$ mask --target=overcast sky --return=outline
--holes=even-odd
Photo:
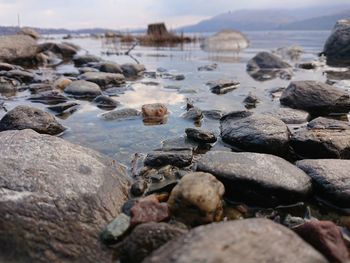
[[[349,3],[350,0],[242,0],[134,0],[0,0],[0,25],[17,25],[17,13],[20,17],[21,25],[25,25],[37,27],[67,28],[72,29],[92,27],[101,27],[117,29],[127,29],[145,27],[147,23],[164,21],[171,28],[183,25],[193,24],[203,19],[222,13],[239,9],[248,8],[294,8],[314,5],[341,4]]]

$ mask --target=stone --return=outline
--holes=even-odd
[[[86,54],[88,55],[76,55],[73,57],[73,61],[76,67],[80,67],[85,65],[91,62],[100,62],[101,60],[100,58],[93,55]]]
[[[350,42],[350,20],[345,19],[337,21],[337,22],[332,31],[331,34],[326,41],[323,50],[323,54],[327,56],[327,64],[335,64],[344,63],[348,64],[350,61],[350,50],[349,46]]]
[[[298,129],[292,133],[290,144],[294,150],[296,154],[304,159],[307,158],[315,159],[320,158],[335,158],[350,159],[350,127],[348,122],[329,119],[323,117],[319,117],[309,122],[307,126]]]
[[[214,133],[210,132],[208,132],[193,128],[187,128],[185,131],[186,134],[188,138],[196,142],[201,143],[214,143],[218,140],[217,139]]]
[[[121,67],[117,64],[113,62],[101,62],[99,65],[99,69],[101,72],[112,73],[116,73],[123,74],[123,71]]]
[[[48,109],[57,113],[61,113],[65,111],[66,111],[66,110],[79,105],[77,102],[69,101],[70,102],[66,102],[58,104],[51,106],[48,107]]]
[[[225,94],[238,88],[240,84],[239,82],[231,80],[220,80],[216,81],[211,81],[207,83],[212,93],[217,94]]]
[[[28,98],[31,102],[38,103],[53,105],[66,102],[68,101],[68,98],[56,91],[47,91],[37,94],[33,95]]]
[[[296,165],[311,177],[314,185],[315,191],[318,195],[324,199],[333,202],[337,206],[349,208],[350,194],[350,172],[350,160],[322,159],[318,159],[314,160],[302,160],[297,162]]]
[[[225,191],[224,185],[212,175],[208,173],[198,172],[193,173],[189,173],[184,176],[174,188],[171,192],[168,202],[169,207],[173,216],[174,216],[180,221],[190,225],[197,225],[210,223],[215,221],[219,221],[222,219],[223,211],[223,195]]]
[[[71,59],[77,54],[78,50],[78,49],[73,47],[73,46],[63,43],[46,42],[41,44],[38,47],[38,52],[45,52],[49,51],[60,57],[64,59]]]
[[[8,63],[4,63],[0,62],[0,71],[8,71],[16,69],[16,66]]]
[[[265,115],[270,115],[281,120],[286,124],[300,124],[307,123],[308,121],[311,117],[309,113],[305,111],[289,108],[282,107],[275,110],[271,110],[265,111],[262,113]]]
[[[297,65],[298,67],[299,68],[308,70],[312,70],[317,68],[319,66],[314,62],[303,62],[305,63],[300,63]]]
[[[287,155],[289,148],[289,130],[285,123],[280,120],[270,116],[252,113],[253,112],[242,111],[244,112],[233,112],[226,115],[221,118],[220,122],[221,136],[223,141],[238,150],[273,154],[281,156]]]
[[[108,224],[101,234],[101,240],[104,244],[108,245],[112,245],[118,243],[125,235],[129,229],[130,227],[130,217],[124,214],[124,213],[120,213],[114,220]]]
[[[123,72],[123,75],[127,78],[134,78],[142,76],[143,72],[146,70],[144,65],[140,64],[136,64],[128,63],[129,64],[125,64],[121,65],[121,68]]]
[[[348,92],[334,87],[327,84],[316,81],[292,81],[280,98],[280,102],[282,105],[297,109],[305,110],[314,115],[323,115],[331,113],[348,113],[350,110],[350,97]]]
[[[344,262],[348,262],[349,258],[349,253],[342,236],[342,234],[338,227],[333,222],[329,221],[310,221],[294,228],[293,229],[298,235],[320,252],[331,262],[340,263]]]
[[[204,116],[205,117],[209,119],[218,120],[220,120],[224,114],[225,113],[219,110],[203,110],[202,112]]]
[[[76,80],[78,81],[74,81],[70,84],[64,89],[64,92],[75,97],[80,98],[94,98],[102,94],[100,87],[96,84],[92,82],[83,80]]]
[[[52,86],[51,84],[41,83],[33,83],[35,84],[30,84],[29,87],[29,91],[34,94],[40,93],[40,92],[52,90]]]
[[[281,204],[291,204],[307,198],[311,193],[312,187],[310,177],[305,174],[302,170],[283,159],[274,155],[255,153],[237,153],[222,151],[210,151],[201,157],[197,163],[197,171],[201,171],[211,173],[224,183],[227,197],[233,200],[242,200],[250,204],[265,206],[273,206]]]
[[[255,108],[257,103],[259,102],[259,100],[257,96],[251,93],[249,93],[245,99],[243,101],[244,104],[247,109]]]
[[[216,63],[212,63],[214,64],[201,66],[196,69],[199,71],[213,71],[217,69],[218,65]]]
[[[131,213],[131,225],[135,226],[136,225],[144,223],[153,222],[159,222],[166,221],[170,219],[170,211],[168,206],[167,203],[160,203],[154,194],[140,200],[132,207],[130,211]]]
[[[152,104],[146,104],[142,106],[142,115],[144,119],[149,120],[163,120],[166,116],[168,112],[167,107],[163,104],[159,103],[156,103]]]
[[[252,71],[262,69],[274,70],[277,69],[287,69],[292,67],[292,66],[277,56],[271,53],[267,52],[260,52],[250,60],[248,61],[247,68],[248,71]]]
[[[135,197],[142,196],[146,190],[148,186],[148,185],[146,181],[142,179],[138,179],[131,185],[131,189],[130,190],[131,194]]]
[[[69,79],[64,77],[62,77],[58,79],[53,83],[53,87],[56,89],[58,89],[64,91],[64,89],[72,83],[72,80]]]
[[[6,73],[6,76],[10,78],[15,79],[21,82],[26,83],[30,83],[34,80],[35,76],[33,73],[27,71],[16,69],[12,70],[11,70]]]
[[[131,108],[123,108],[125,109],[120,109],[112,111],[107,112],[102,114],[101,117],[106,120],[110,121],[114,120],[119,121],[126,120],[130,120],[140,118],[141,114],[141,112],[135,109]]]
[[[240,32],[234,30],[228,29],[219,32],[214,35],[209,37],[205,39],[201,45],[202,49],[208,52],[236,52],[246,48],[249,46],[249,41],[247,37],[243,34]]]
[[[0,93],[6,93],[15,92],[17,91],[17,87],[20,85],[18,81],[16,80],[5,77],[0,77]]]
[[[113,109],[117,107],[117,106],[121,104],[117,101],[116,101],[110,97],[105,95],[100,95],[94,99],[93,102],[94,103],[98,106],[97,107],[105,109]]]
[[[79,76],[79,80],[80,79],[95,83],[100,86],[100,87],[105,88],[108,86],[119,86],[125,83],[125,79],[123,75],[121,74],[114,73],[96,72],[88,72]]]
[[[193,141],[193,140],[188,139],[187,136],[183,137],[183,136],[179,137],[176,137],[168,139],[162,141],[162,149],[164,150],[171,149],[176,150],[174,149],[181,150],[185,149],[192,150],[196,150],[199,145],[198,143]]]
[[[183,167],[188,166],[191,164],[193,156],[192,150],[184,149],[165,149],[162,151],[155,151],[147,154],[147,155],[144,162],[146,166],[157,167],[159,167],[167,165],[173,165],[179,167]]]
[[[119,254],[120,254],[120,263],[141,263],[144,258],[163,245],[167,242],[184,234],[187,232],[186,230],[170,224],[165,223],[161,223],[149,222],[136,226],[129,236],[126,237],[122,242]]]
[[[95,151],[68,142],[57,137],[39,134],[31,130],[5,131],[0,133],[0,179],[1,183],[0,192],[0,228],[0,262],[110,262],[110,253],[101,247],[99,243],[99,235],[108,222],[117,216],[120,208],[127,198],[129,181],[125,168],[118,164],[113,160]]]
[[[197,227],[193,229],[188,233],[167,243],[155,251],[142,262],[145,263],[174,263],[197,262],[214,263],[218,262],[223,263],[237,263],[276,262],[293,263],[297,262],[302,263],[324,263],[329,262],[319,252],[309,245],[299,237],[294,232],[283,226],[275,223],[267,219],[246,219],[244,220],[239,220],[216,223]]]
[[[35,40],[37,40],[41,38],[41,36],[35,29],[27,27],[22,27],[18,33],[17,34],[21,35],[25,35],[29,36]]]
[[[31,129],[39,133],[54,135],[62,133],[66,128],[61,125],[52,115],[39,109],[29,106],[20,105],[8,112],[6,114],[0,121],[0,131],[13,130],[18,130]]]
[[[190,120],[197,121],[201,120],[203,117],[203,112],[198,107],[195,107],[188,109],[188,111],[187,111],[183,114],[182,115],[183,118],[186,119]]]

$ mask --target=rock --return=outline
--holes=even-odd
[[[348,92],[323,83],[315,81],[293,81],[283,93],[280,99],[281,104],[293,108],[305,110],[314,115],[322,115],[330,113],[348,113],[350,109],[350,97]]]
[[[219,80],[217,81],[212,81],[207,83],[207,84],[210,88],[211,92],[215,94],[225,94],[238,88],[240,84],[240,83],[236,81],[226,80]]]
[[[327,200],[329,200],[337,205],[337,206],[349,208],[350,192],[350,183],[349,179],[350,165],[350,160],[322,159],[316,160],[306,160],[298,161],[296,164],[299,168],[303,170],[312,178],[315,189],[320,196]]]
[[[142,114],[144,119],[149,120],[163,120],[167,114],[168,113],[167,108],[164,104],[159,103],[156,103],[152,104],[146,104],[142,106]]]
[[[309,113],[305,111],[290,108],[286,108],[282,107],[284,108],[279,108],[273,111],[266,111],[262,113],[265,115],[271,115],[276,118],[281,119],[284,123],[289,124],[302,124],[308,122],[308,121],[311,117]]]
[[[25,66],[31,66],[36,65],[38,61],[36,55],[37,57],[37,43],[32,37],[24,35],[14,35],[10,36],[0,36],[0,61],[12,64],[20,65]]]
[[[95,68],[91,67],[81,67],[78,69],[80,74],[83,74],[89,72],[99,72],[99,70]]]
[[[188,138],[196,142],[203,143],[214,143],[218,140],[217,139],[214,133],[210,132],[206,132],[198,129],[192,128],[187,128],[185,131],[186,134]]]
[[[110,73],[114,73],[123,74],[123,71],[121,67],[117,64],[113,62],[103,62],[99,64],[99,70],[102,72]]]
[[[212,71],[216,70],[218,65],[216,63],[212,63],[214,64],[201,66],[196,69],[199,71]]]
[[[107,112],[102,114],[101,116],[103,119],[111,121],[112,120],[120,120],[118,121],[125,120],[129,120],[138,118],[142,115],[141,114],[138,110],[130,108],[123,108],[125,109],[120,109],[112,111]]]
[[[296,45],[292,45],[292,46],[281,47],[276,49],[277,50],[273,50],[273,53],[277,54],[283,58],[283,59],[296,60],[300,59],[301,56],[304,51],[302,47]]]
[[[130,228],[130,217],[124,214],[125,213],[120,213],[114,220],[108,224],[101,234],[101,240],[103,243],[107,245],[111,245],[115,244],[121,240]]]
[[[85,65],[91,62],[100,62],[101,60],[100,58],[93,55],[76,55],[73,57],[73,61],[76,67],[80,67]]]
[[[18,81],[5,77],[0,77],[0,93],[6,93],[15,92],[17,91],[17,87],[20,85]]]
[[[68,101],[68,98],[56,91],[45,91],[47,92],[42,92],[38,94],[33,95],[29,98],[27,99],[34,103],[41,103],[46,104],[53,105],[66,102]]]
[[[147,197],[140,200],[131,208],[131,225],[136,225],[144,223],[153,222],[159,222],[166,221],[171,218],[170,217],[170,213],[168,205],[165,203],[159,203],[158,199],[153,195],[151,195]]]
[[[123,72],[123,75],[127,78],[133,78],[137,77],[142,76],[143,72],[146,70],[144,65],[140,64],[134,64],[128,63],[130,64],[125,64],[121,65],[121,68]]]
[[[288,151],[289,135],[288,127],[282,121],[271,116],[256,114],[250,112],[246,112],[232,112],[222,117],[220,121],[221,135],[223,141],[228,144],[239,150],[274,154],[277,155],[282,156],[286,155]]]
[[[68,109],[76,106],[78,105],[80,105],[76,102],[68,101],[70,102],[66,102],[58,104],[53,106],[49,106],[48,109],[57,113],[61,113],[67,110]]]
[[[249,46],[249,41],[245,35],[240,32],[232,30],[222,30],[214,35],[205,39],[201,46],[202,49],[209,52],[230,52],[234,51],[236,52],[246,48]]]
[[[246,108],[248,109],[255,108],[257,103],[259,102],[259,100],[257,96],[251,93],[249,93],[247,97],[245,97],[244,101],[243,99],[243,103],[244,103]]]
[[[298,68],[309,70],[312,70],[317,68],[319,66],[316,63],[312,62],[303,62],[305,63],[300,63],[298,64]]]
[[[125,79],[123,75],[114,73],[96,72],[88,72],[79,76],[80,79],[95,83],[101,87],[105,88],[108,86],[120,86],[120,85],[125,83]]]
[[[121,245],[120,254],[120,263],[141,263],[144,258],[163,245],[167,242],[184,234],[188,231],[185,230],[176,226],[165,223],[157,223],[151,222],[136,226],[129,236],[124,239]]]
[[[167,263],[203,262],[210,263],[237,263],[276,262],[293,263],[297,262],[302,263],[326,263],[327,261],[321,254],[295,234],[294,232],[285,227],[266,219],[246,219],[209,224],[192,229],[189,233],[182,236],[169,242],[155,251],[142,262],[147,263],[154,263],[158,262]]]
[[[136,197],[142,196],[146,190],[148,186],[148,185],[146,181],[142,179],[137,179],[131,186],[131,187],[130,191],[133,196]]]
[[[17,34],[21,35],[25,35],[29,36],[35,40],[37,40],[41,38],[41,36],[38,32],[31,28],[27,27],[22,27],[24,28],[21,28],[19,32]]]
[[[71,59],[77,54],[78,50],[78,49],[73,47],[73,46],[62,43],[61,43],[45,42],[47,43],[43,43],[38,46],[38,52],[45,52],[49,51],[55,54],[64,59]]]
[[[177,81],[181,81],[185,79],[185,76],[182,74],[171,73],[166,71],[166,72],[161,73],[160,77],[164,79],[168,79]]]
[[[51,84],[41,83],[36,83],[34,84],[30,84],[29,87],[29,91],[32,93],[36,94],[44,91],[48,91],[53,89]]]
[[[183,177],[171,192],[168,202],[169,207],[173,215],[180,221],[190,225],[199,225],[221,220],[223,212],[223,195],[225,191],[224,185],[212,175],[208,173],[198,172],[187,174]]]
[[[35,76],[34,74],[27,71],[16,69],[12,70],[11,70],[6,73],[6,76],[10,78],[15,79],[21,82],[26,83],[30,83],[34,80]]]
[[[342,236],[341,232],[337,226],[333,222],[329,221],[311,221],[303,224],[292,229],[298,234],[298,235],[320,252],[331,262],[340,263],[344,262],[348,262],[349,258],[349,253]]]
[[[182,113],[182,117],[186,119],[191,120],[197,121],[203,118],[203,114],[201,110],[199,108],[195,107],[191,108],[186,112],[183,115]]]
[[[179,167],[183,167],[188,166],[191,164],[193,156],[192,150],[184,149],[168,149],[170,150],[156,151],[147,154],[146,158],[144,162],[146,166],[157,167],[159,167],[167,165],[173,165]]]
[[[350,20],[343,19],[345,20],[339,20],[334,27],[324,46],[323,52],[327,57],[327,64],[333,64],[344,63],[348,64],[350,60],[350,50],[349,46],[350,42]]]
[[[218,110],[203,110],[202,112],[205,117],[209,119],[217,120],[221,119],[221,117],[225,114],[222,111]]]
[[[105,95],[101,95],[97,97],[92,101],[99,107],[105,109],[112,109],[116,108],[119,104],[120,103],[116,101],[110,97]]]
[[[124,168],[111,159],[94,151],[68,142],[55,136],[41,135],[31,130],[7,131],[0,133],[0,179],[1,183],[0,192],[0,225],[0,262],[110,262],[110,256],[108,251],[102,249],[98,241],[100,232],[107,223],[118,215],[118,211],[127,197],[128,179]]]
[[[281,158],[273,155],[253,153],[237,153],[218,151],[210,151],[197,161],[197,170],[213,174],[215,176],[225,184],[226,194],[232,200],[240,200],[255,205],[268,206],[282,204],[288,204],[305,199],[311,192],[311,180],[303,171]]]
[[[62,90],[62,91],[68,86],[72,83],[72,80],[69,79],[64,77],[62,77],[58,79],[54,82],[53,87],[56,89]]]
[[[250,60],[248,62],[247,67],[247,71],[252,71],[262,69],[274,70],[277,69],[286,69],[291,68],[291,65],[284,61],[282,59],[275,55],[268,52],[260,52]]]
[[[350,127],[348,122],[335,120],[320,117],[309,122],[307,126],[299,129],[292,133],[290,144],[293,148],[296,154],[303,158],[309,158],[313,159],[318,158],[335,158],[350,159]]]
[[[16,130],[31,129],[37,132],[46,134],[55,135],[62,133],[66,128],[59,124],[53,115],[36,108],[30,106],[26,106],[20,105],[8,112],[6,114],[0,121],[0,131],[11,130]]]
[[[178,150],[188,149],[189,150],[195,150],[198,146],[199,144],[196,142],[187,138],[187,137],[188,136],[184,137],[180,136],[182,137],[176,137],[168,139],[162,141],[162,149],[165,150],[169,149]]]
[[[79,81],[74,81],[70,84],[64,89],[64,92],[75,97],[80,98],[84,98],[85,97],[89,98],[94,98],[102,94],[100,87],[96,84],[92,82],[83,80],[77,80]]]
[[[8,71],[16,69],[16,66],[6,63],[1,63],[0,61],[0,71]]]

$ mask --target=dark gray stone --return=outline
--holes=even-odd
[[[121,240],[125,235],[129,229],[130,227],[130,217],[124,214],[125,213],[120,213],[114,220],[108,224],[101,234],[101,240],[103,243],[107,245],[111,245],[115,244]]]
[[[222,263],[239,263],[276,262],[293,263],[297,262],[302,263],[326,263],[327,261],[322,255],[311,246],[301,239],[297,234],[285,227],[266,219],[245,219],[211,224],[194,228],[189,233],[182,236],[169,242],[155,251],[142,262],[147,263],[185,263],[189,262]]]
[[[96,84],[92,82],[83,80],[77,80],[79,81],[74,81],[70,84],[64,89],[64,92],[78,98],[85,98],[83,97],[90,98],[94,98],[102,94],[100,87]]]
[[[29,90],[31,93],[36,94],[44,91],[48,91],[53,89],[53,86],[51,84],[41,83],[37,83],[29,85]]]
[[[30,83],[34,80],[35,76],[36,75],[32,73],[27,71],[16,69],[12,70],[11,70],[6,73],[6,76],[10,78],[15,79],[21,82],[26,83]]]
[[[156,151],[147,154],[145,161],[144,161],[146,166],[157,167],[159,167],[167,165],[173,165],[179,167],[183,167],[188,166],[191,164],[193,156],[192,150],[184,149],[183,150],[179,149],[174,149],[176,150],[168,149],[170,150]]]
[[[110,97],[105,95],[101,95],[97,97],[92,101],[98,106],[98,107],[106,109],[112,109],[116,108],[119,104],[119,103],[120,102],[116,101]]]
[[[284,123],[289,124],[302,124],[308,122],[308,121],[311,117],[309,113],[305,111],[296,109],[288,108],[286,108],[282,107],[284,108],[279,108],[275,110],[272,110],[263,112],[264,115],[270,115],[276,118],[281,119]]]
[[[121,74],[114,73],[96,72],[88,72],[79,76],[79,80],[80,79],[95,83],[101,87],[104,88],[108,86],[120,86],[120,85],[125,83],[125,79],[123,75]]]
[[[100,62],[101,60],[102,59],[93,55],[76,55],[73,57],[73,61],[75,65],[75,66],[80,67],[85,65],[91,62]]]
[[[189,120],[193,120],[195,121],[199,120],[203,118],[203,114],[201,110],[199,108],[195,107],[191,108],[186,112],[182,115],[182,117]]]
[[[76,102],[74,102],[70,101],[70,102],[61,103],[53,106],[49,106],[48,109],[57,113],[61,113],[67,110],[68,109],[69,109],[78,105],[80,105]]]
[[[121,67],[117,64],[113,62],[103,62],[99,64],[99,69],[101,72],[112,73],[116,73],[123,74],[123,71]]]
[[[192,128],[187,128],[185,131],[186,134],[188,138],[196,142],[203,143],[214,143],[218,140],[217,139],[214,133],[210,132],[206,132],[198,129]]]
[[[128,63],[130,64],[125,64],[121,65],[121,68],[123,72],[123,75],[128,78],[133,78],[137,77],[142,76],[142,74],[145,70],[145,66],[141,64],[134,64]]]
[[[239,82],[230,80],[220,80],[216,81],[211,81],[206,84],[210,87],[211,92],[215,94],[225,94],[238,88],[240,84]]]
[[[69,45],[64,43],[60,43],[46,42],[47,43],[43,43],[38,46],[38,52],[45,52],[49,51],[59,56],[64,59],[70,59],[74,57],[77,53],[78,51],[79,50],[71,45]]]
[[[284,61],[279,57],[271,53],[267,52],[260,52],[250,60],[248,62],[247,66],[247,70],[250,71],[261,69],[267,69],[271,70],[276,69],[284,69],[291,68],[291,65]]]
[[[38,94],[34,94],[27,99],[35,103],[40,103],[44,104],[53,105],[66,102],[68,101],[68,98],[56,91],[45,91],[47,92],[42,92]]]
[[[256,204],[266,206],[288,203],[292,203],[306,198],[311,192],[311,180],[303,171],[281,158],[273,155],[253,153],[237,153],[218,151],[210,151],[197,161],[197,170],[210,173],[214,175],[224,183],[227,196],[232,199],[241,199],[252,204]]]

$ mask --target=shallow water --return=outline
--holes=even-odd
[[[277,48],[295,45],[302,47],[305,52],[298,60],[289,62],[293,64],[303,61],[316,60],[329,33],[328,31],[286,32],[277,31],[275,32],[250,32],[246,34],[250,40],[250,47],[239,53],[233,53],[213,54],[202,51],[198,43],[171,48],[137,47],[130,53],[135,57],[114,55],[108,56],[101,54],[109,48],[102,43],[100,39],[86,38],[68,40],[80,46],[91,53],[102,57],[107,60],[114,61],[120,64],[125,63],[134,63],[135,59],[146,66],[148,71],[153,71],[161,67],[173,72],[184,74],[185,80],[177,81],[158,78],[153,80],[145,78],[127,83],[132,89],[114,98],[123,104],[118,108],[125,107],[140,109],[143,104],[157,102],[166,103],[170,112],[166,124],[152,126],[144,124],[141,119],[121,121],[104,121],[99,115],[105,111],[98,108],[88,101],[80,101],[81,105],[80,109],[68,118],[60,121],[69,129],[61,136],[69,141],[89,147],[108,155],[129,166],[134,153],[145,153],[161,146],[161,141],[167,139],[183,135],[185,128],[196,126],[193,122],[181,118],[181,114],[185,113],[186,98],[192,98],[195,105],[203,110],[221,110],[227,112],[235,110],[244,110],[243,99],[251,92],[257,96],[261,101],[253,111],[260,112],[279,107],[279,101],[272,99],[268,92],[271,88],[286,87],[290,81],[277,78],[261,82],[254,79],[246,73],[246,62],[259,51],[270,51]],[[207,82],[221,79],[231,79],[241,82],[240,87],[233,91],[223,95],[217,95],[210,92]],[[292,80],[327,80],[323,74],[324,68],[314,70],[294,69]],[[6,102],[8,109],[24,103],[29,104],[26,98],[29,94],[28,90],[20,93]],[[219,121],[204,118],[200,126],[206,129],[219,133]],[[196,70],[199,66],[208,65],[214,63],[218,64],[217,70],[210,72]],[[168,85],[181,87],[180,91],[163,88]],[[146,81],[156,81],[160,85],[151,85],[141,84]],[[72,70],[71,66],[60,67],[60,70]],[[40,104],[35,104],[36,107],[44,108],[47,106]],[[5,113],[0,112],[0,118]]]

